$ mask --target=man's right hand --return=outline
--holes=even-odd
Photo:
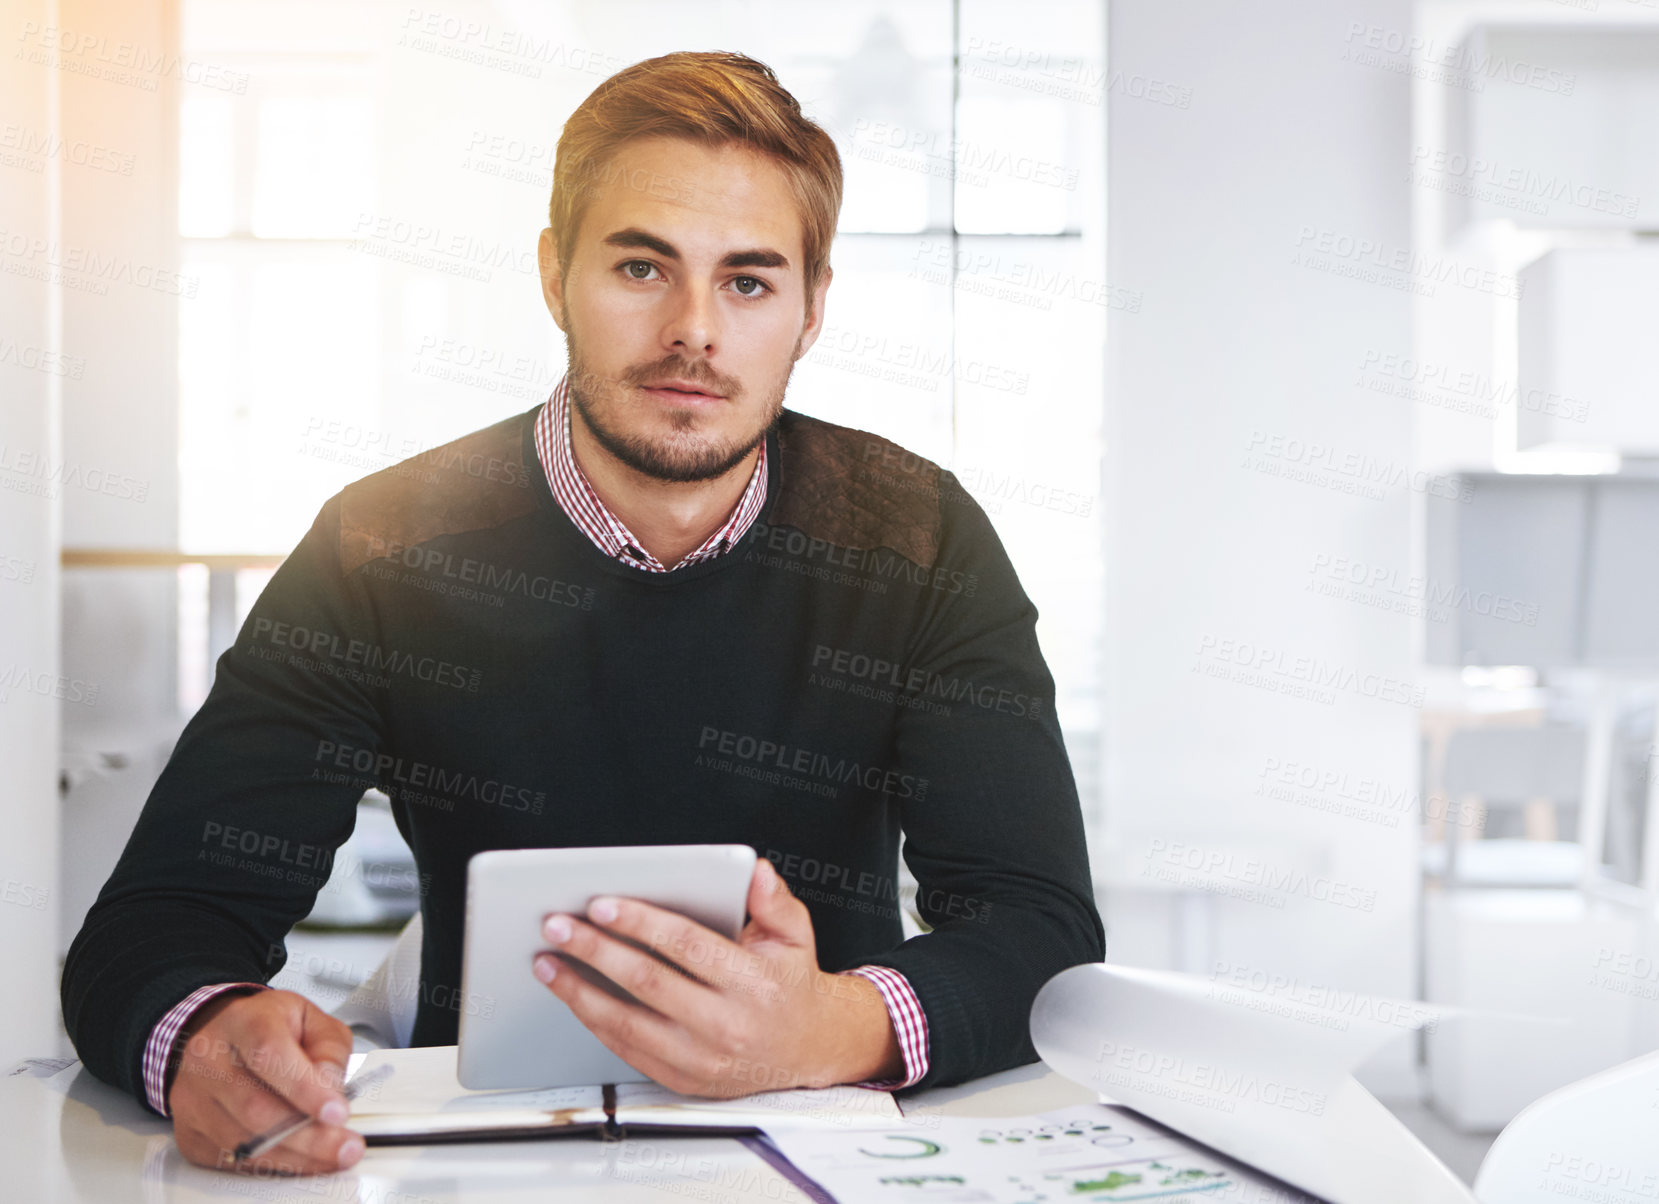
[[[352,1043],[350,1029],[297,993],[265,989],[253,994],[212,998],[190,1017],[183,1057],[167,1097],[177,1145],[188,1160],[201,1166],[263,1173],[318,1174],[344,1169],[358,1162],[365,1148],[362,1138],[343,1127],[349,1108],[340,1089]],[[232,1153],[237,1145],[296,1117],[301,1111],[317,1119],[258,1157],[235,1162]]]

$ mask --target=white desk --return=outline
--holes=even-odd
[[[449,1204],[457,1202],[569,1200],[671,1204],[676,1200],[791,1204],[809,1197],[733,1138],[642,1137],[607,1143],[594,1138],[369,1148],[357,1166],[341,1174],[307,1178],[258,1178],[208,1170],[186,1163],[173,1144],[170,1125],[142,1109],[137,1102],[94,1078],[77,1064],[46,1080],[19,1074],[0,1083],[0,1198],[40,1204],[152,1204],[214,1200],[261,1201],[267,1204]],[[991,1117],[1029,1114],[1093,1100],[1092,1094],[1036,1063],[954,1087],[921,1092],[904,1100],[905,1112]]]

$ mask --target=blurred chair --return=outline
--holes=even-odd
[[[1459,727],[1448,735],[1440,781],[1447,805],[1437,840],[1424,846],[1423,946],[1425,999],[1436,1004],[1494,1014],[1480,1020],[1452,1020],[1425,1036],[1429,1092],[1435,1110],[1464,1131],[1497,1131],[1535,1098],[1631,1056],[1635,1000],[1595,976],[1598,955],[1641,947],[1642,909],[1617,896],[1620,884],[1597,885],[1608,808],[1582,805],[1595,792],[1606,794],[1608,749],[1597,746],[1597,723],[1546,722]],[[1555,1018],[1566,1023],[1550,1028],[1504,1018],[1507,1013]]]
[[[422,889],[416,863],[393,815],[389,798],[376,788],[367,790],[358,804],[352,835],[335,851],[329,879],[317,895],[312,909],[302,922],[307,929],[393,927],[417,913]]]
[[[1449,734],[1442,777],[1448,812],[1441,826],[1441,840],[1424,848],[1424,873],[1446,888],[1572,888],[1582,879],[1586,845],[1579,824],[1586,759],[1587,733],[1583,727],[1562,722],[1531,726],[1464,727]]]

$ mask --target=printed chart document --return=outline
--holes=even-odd
[[[1099,963],[1073,967],[1054,976],[1034,999],[1030,1025],[1033,1044],[1049,1068],[1097,1093],[1097,1103],[1015,1120],[917,1115],[904,1130],[854,1134],[778,1133],[769,1139],[799,1170],[842,1204],[931,1200],[1015,1204],[1045,1201],[1249,1201],[1253,1204],[1475,1204],[1470,1191],[1353,1077],[1352,1070],[1383,1043],[1421,1025],[1457,1017],[1450,1008],[1348,993],[1301,993],[1292,998],[1202,977]]]
[[[798,1170],[841,1204],[974,1201],[978,1204],[1053,1204],[1057,1202],[1159,1201],[1166,1204],[1318,1204],[1312,1198],[1174,1134],[1124,1108],[1095,1103],[1019,1118],[916,1117],[906,1128],[849,1134],[802,1130],[770,1134],[770,1140]]]
[[[764,1092],[731,1100],[683,1096],[651,1082],[508,1091],[468,1090],[458,1083],[456,1046],[376,1050],[350,1059],[350,1078],[375,1073],[386,1074],[354,1101],[348,1126],[372,1145],[588,1134],[613,1139],[635,1132],[731,1135],[818,1129],[842,1132],[904,1124],[902,1114],[889,1092],[849,1086]]]

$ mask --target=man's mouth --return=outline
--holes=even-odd
[[[667,400],[707,401],[722,400],[723,396],[708,390],[694,383],[680,380],[669,380],[655,382],[640,386],[646,391]]]

